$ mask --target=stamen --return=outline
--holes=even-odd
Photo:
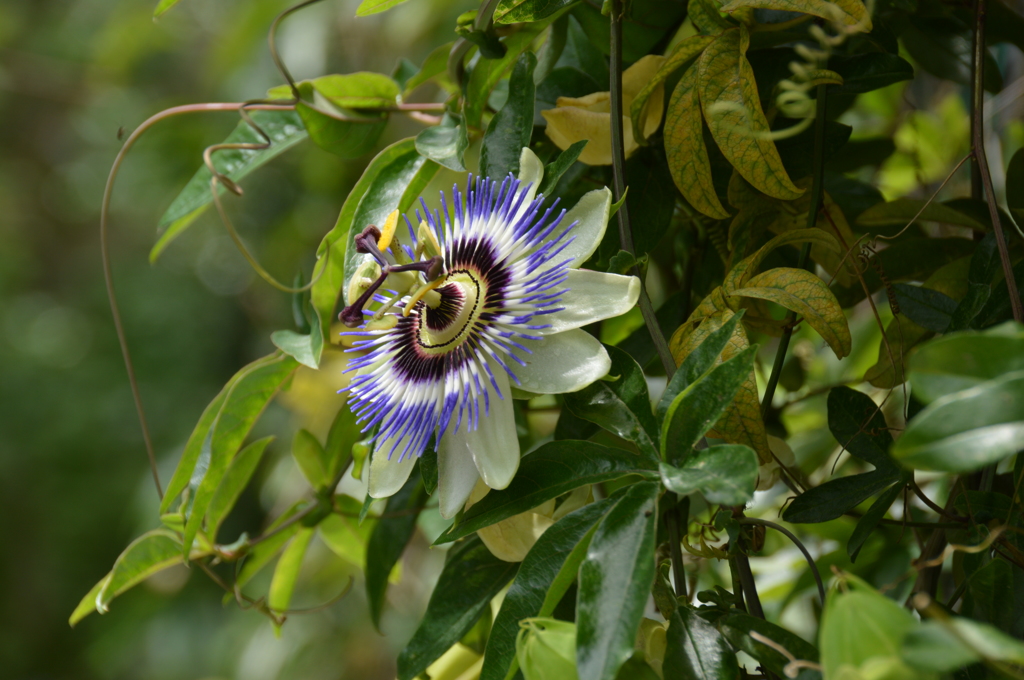
[[[403,316],[408,317],[416,303],[429,293],[444,283],[444,278],[438,278],[422,286],[415,292],[406,305],[403,311]]]

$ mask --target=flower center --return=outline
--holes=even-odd
[[[482,309],[482,302],[486,297],[486,283],[478,274],[468,269],[455,269],[448,273],[442,286],[436,289],[441,301],[435,306],[424,304],[419,305],[420,320],[417,339],[418,345],[428,354],[440,354],[450,352],[467,339],[480,316]]]

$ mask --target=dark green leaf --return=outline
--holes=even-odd
[[[319,147],[344,159],[355,159],[369,152],[377,142],[387,123],[387,114],[363,116],[369,120],[346,120],[342,118],[356,118],[347,115],[341,110],[331,110],[331,105],[325,100],[312,106],[303,101],[297,102],[296,109],[310,137]]]
[[[949,325],[953,313],[957,307],[957,302],[941,292],[920,286],[901,283],[897,283],[893,285],[901,313],[915,323],[936,333],[943,333]]]
[[[510,173],[514,176],[518,174],[520,157],[523,148],[529,146],[533,130],[533,120],[535,93],[533,74],[537,64],[536,56],[531,51],[525,51],[516,62],[509,80],[509,95],[504,105],[492,118],[484,135],[481,150],[480,165],[481,175],[500,180]]]
[[[241,450],[231,463],[213,498],[207,511],[207,531],[211,541],[216,541],[218,529],[224,519],[234,506],[256,469],[264,451],[274,437],[268,436],[253,442]]]
[[[722,444],[698,451],[686,459],[681,469],[665,463],[661,464],[662,481],[668,489],[682,496],[700,491],[709,503],[727,505],[743,505],[752,500],[758,477],[758,459],[754,450],[744,445]]]
[[[663,668],[664,676],[672,678],[700,678],[706,680],[732,680],[740,677],[739,666],[736,656],[719,630],[704,620],[693,610],[688,607],[678,607],[672,616],[666,636],[666,648]]]
[[[538,193],[546,195],[553,191],[561,178],[570,167],[575,163],[583,149],[589,141],[582,140],[572,144],[566,149],[560,153],[556,159],[545,167],[544,178]]]
[[[975,620],[990,624],[1003,631],[1009,632],[1021,625],[1018,607],[1021,603],[1023,593],[1015,592],[1014,569],[1009,562],[996,557],[976,572],[969,575],[961,613]],[[1005,519],[1005,515],[998,520],[1002,523]]]
[[[827,403],[829,429],[840,444],[853,455],[881,470],[892,474],[894,482],[899,473],[899,467],[888,453],[893,440],[879,407],[865,394],[847,387],[837,387],[830,391]]]
[[[659,422],[663,422],[666,414],[678,394],[685,390],[713,367],[718,357],[726,347],[745,311],[745,309],[731,316],[720,328],[713,331],[686,357],[669,382],[656,408],[656,415]]]
[[[819,486],[811,488],[797,497],[783,512],[783,518],[786,522],[797,523],[819,523],[838,518],[867,499],[881,492],[893,484],[893,478],[890,473],[877,470],[870,472],[833,479]]]
[[[1012,310],[1008,288],[1005,279],[996,285],[984,306],[978,313],[971,324],[976,328],[987,328],[1012,318]],[[1024,259],[1013,266],[1013,277],[1016,282],[1019,296],[1024,297]]]
[[[563,406],[561,410],[554,434],[554,440],[587,440],[592,436],[600,429],[598,425],[575,415],[569,408]]]
[[[776,144],[779,155],[788,174],[792,177],[799,178],[811,174],[814,145],[814,130],[810,128],[790,138],[779,140]],[[824,147],[827,159],[842,154],[846,144],[852,132],[852,127],[835,121],[826,121]]]
[[[289,379],[298,365],[290,356],[276,356],[254,362],[244,369],[232,380],[224,401],[208,434],[203,437],[203,454],[197,462],[192,477],[196,488],[185,529],[183,541],[186,551],[191,544],[202,524],[211,501],[237,451],[260,415],[285,381]]]
[[[228,149],[216,152],[212,157],[214,166],[218,171],[237,183],[248,174],[309,136],[298,115],[293,111],[256,111],[250,113],[250,118],[270,137],[271,146],[261,150]],[[211,173],[204,164],[194,175],[161,218],[159,224],[162,234],[150,253],[150,262],[155,262],[165,248],[187,228],[212,202],[211,183]],[[244,121],[240,121],[233,132],[224,140],[224,144],[263,144],[266,140]],[[226,190],[221,184],[218,189],[221,196]]]
[[[1012,500],[1005,494],[991,491],[987,492],[972,490],[968,489],[957,495],[954,504],[955,509],[963,516],[970,517],[975,524],[987,524],[994,519],[1004,522],[1011,516]]]
[[[577,629],[577,667],[581,680],[613,680],[622,664],[629,658],[633,650],[637,630],[653,583],[655,565],[652,556],[654,550],[657,521],[657,498],[660,488],[656,483],[642,482],[632,486],[608,513],[597,528],[579,572],[579,590],[576,613]]]
[[[626,172],[629,189],[626,198],[632,226],[635,252],[637,256],[653,252],[668,229],[675,209],[677,191],[665,158],[660,154],[651,159],[645,154],[638,153],[626,163]]]
[[[872,138],[851,140],[843,147],[842,153],[827,159],[827,169],[839,173],[851,172],[867,165],[880,165],[895,152],[896,148],[892,139],[887,137]],[[841,202],[841,207],[845,215],[856,215],[863,211],[849,212]],[[825,187],[839,203],[841,199],[832,188]]]
[[[963,85],[970,85],[971,45],[970,35],[967,26],[949,17],[917,17],[899,34],[902,45],[917,64],[935,76]],[[990,92],[999,92],[1003,85],[1000,70],[990,52],[985,50],[984,89]]]
[[[750,376],[758,347],[754,345],[740,352],[728,360],[716,366],[676,396],[666,412],[662,427],[661,445],[662,459],[679,466],[691,453],[693,448],[700,439],[720,418],[745,380]]]
[[[519,469],[509,487],[503,490],[492,490],[479,502],[466,511],[461,521],[437,539],[435,545],[451,542],[504,519],[529,510],[544,502],[587,484],[593,484],[630,475],[638,475],[650,479],[657,479],[657,473],[650,462],[640,456],[621,449],[607,447],[591,442],[564,440],[545,444],[523,459]]]
[[[382,225],[389,214],[396,209],[404,212],[409,209],[440,167],[417,153],[414,139],[405,139],[384,149],[372,160],[348,195],[333,229],[325,236],[317,250],[317,262],[311,279],[317,282],[311,288],[311,301],[325,331],[332,325],[335,308],[357,267],[365,258],[354,249],[354,238],[369,224]]]
[[[912,478],[911,473],[904,473],[899,483],[895,484],[881,494],[858,521],[847,542],[847,552],[852,563],[855,561],[863,545],[904,489]]]
[[[404,90],[407,94],[417,87],[442,74],[446,74],[448,57],[451,51],[452,43],[446,43],[435,48],[425,59],[418,73],[412,76],[404,85]]]
[[[893,446],[892,453],[903,464],[910,468],[959,472],[975,470],[1009,456],[1024,448],[1024,410],[1020,407],[1024,402],[1024,371],[1017,371],[938,400],[927,407],[911,420],[903,434]]]
[[[351,462],[353,445],[363,436],[355,416],[347,406],[343,406],[337,413],[329,431],[324,449],[324,466],[328,480],[338,479]]]
[[[970,282],[966,294],[957,306],[950,318],[949,326],[944,330],[950,333],[967,329],[973,325],[972,323],[984,307],[991,294],[991,286],[984,284]]]
[[[367,597],[374,626],[380,631],[380,621],[385,603],[389,576],[415,531],[419,512],[428,497],[415,471],[399,491],[388,500],[385,513],[389,516],[378,519],[368,542],[366,552],[365,574]]]
[[[817,649],[802,638],[779,626],[745,613],[732,611],[719,621],[719,628],[726,639],[736,648],[746,653],[755,659],[769,671],[781,677],[788,677],[783,670],[790,660],[772,647],[752,638],[750,633],[756,633],[770,640],[789,652],[795,659],[816,663],[819,657]],[[802,674],[801,678],[811,680]]]
[[[427,128],[420,132],[416,139],[416,149],[418,153],[456,172],[465,172],[464,157],[465,150],[468,146],[468,135],[464,124],[446,113],[441,125]]]
[[[900,81],[911,80],[915,75],[911,64],[897,55],[880,52],[869,52],[850,56],[833,56],[828,63],[828,67],[842,76],[844,84],[832,87],[835,91],[845,93],[861,93],[879,89]]]
[[[437,488],[438,480],[438,470],[437,453],[434,445],[431,441],[421,456],[419,465],[422,480],[427,495],[432,495]]]
[[[586,506],[562,518],[541,535],[524,560],[493,624],[487,644],[480,680],[503,680],[514,659],[519,622],[525,618],[551,615],[543,610],[546,600],[559,600],[573,579],[587,549],[592,530],[618,498],[609,498]],[[557,577],[565,571],[568,577],[560,588],[555,588]]]
[[[398,680],[410,680],[421,673],[469,631],[493,598],[511,580],[519,564],[504,562],[493,556],[479,538],[473,537],[452,548],[429,602],[422,622],[410,641],[398,658]]]
[[[608,375],[618,376],[618,380],[610,381],[600,380],[577,392],[564,395],[564,403],[576,416],[590,421],[615,434],[636,444],[644,456],[653,461],[658,459],[658,428],[652,412],[646,381],[642,370],[628,354],[616,347],[606,346],[612,362]]]

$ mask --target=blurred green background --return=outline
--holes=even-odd
[[[71,630],[66,620],[78,601],[106,572],[129,540],[157,524],[157,502],[103,286],[98,236],[99,207],[106,175],[125,135],[162,108],[201,101],[239,101],[260,96],[280,82],[265,46],[268,26],[289,0],[185,0],[157,21],[151,19],[156,0],[18,0],[0,3],[0,511],[4,521],[0,597],[0,677],[17,678],[394,678],[393,659],[421,615],[429,585],[409,578],[393,598],[400,606],[385,619],[385,638],[372,631],[359,581],[348,597],[322,611],[289,619],[278,642],[267,619],[220,602],[222,593],[204,576],[181,568],[118,599],[107,616],[93,615]],[[147,132],[129,155],[117,182],[112,205],[111,243],[114,277],[165,483],[188,436],[204,406],[240,366],[271,351],[270,331],[292,327],[289,296],[274,291],[253,274],[210,211],[151,267],[147,258],[161,214],[200,165],[203,147],[223,140],[239,120],[234,113],[205,113],[169,119]],[[306,142],[244,181],[245,198],[227,200],[237,226],[266,268],[287,282],[301,269],[308,278],[316,245],[330,227],[367,158],[347,163]],[[356,1],[334,0],[309,8],[285,23],[278,38],[282,55],[297,78],[362,70],[391,73],[399,54],[418,64],[433,47],[447,41],[464,3],[420,0],[397,12],[355,19]],[[264,416],[259,431],[280,433],[253,486],[232,517],[226,533],[258,532],[262,518],[287,496],[293,468],[287,447],[298,416],[278,406]],[[318,605],[337,596],[353,569],[322,550],[313,590],[296,595],[297,607]],[[396,119],[380,144],[415,133],[422,125]],[[417,547],[428,562],[418,575],[437,575],[424,544]]]

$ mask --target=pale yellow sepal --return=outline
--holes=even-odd
[[[609,92],[597,92],[579,98],[561,97],[556,101],[556,108],[540,112],[547,122],[546,134],[560,149],[565,150],[574,143],[583,140],[589,140],[578,160],[589,165],[611,165],[610,114],[611,101]],[[634,98],[655,75],[666,58],[656,55],[646,55],[623,73],[623,140],[626,157],[630,156],[639,146],[633,136],[632,126],[627,118]],[[663,110],[664,90],[663,85],[651,94],[643,123],[643,134],[648,137],[657,130],[661,122]]]

